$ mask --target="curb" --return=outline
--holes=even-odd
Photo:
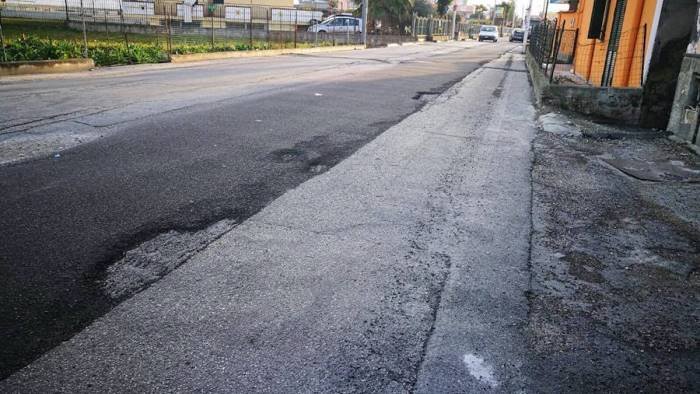
[[[65,73],[86,71],[96,67],[93,59],[75,58],[77,59],[53,60],[21,61],[13,62],[0,62],[0,77],[5,76],[9,76],[33,74],[42,74]]]
[[[237,51],[217,52],[175,55],[171,55],[171,63],[178,63],[202,61],[234,58],[263,57],[276,56],[290,54],[297,54],[327,52],[342,51],[365,49],[363,45],[342,45],[344,46],[321,47],[309,48],[287,49],[254,50],[250,51]]]

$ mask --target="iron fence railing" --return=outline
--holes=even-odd
[[[644,63],[648,33],[646,25],[620,32],[613,40],[602,41],[598,39],[591,39],[580,37],[578,29],[567,29],[565,25],[559,27],[552,20],[540,24],[532,29],[528,48],[529,53],[552,83],[566,83],[585,84],[597,86],[628,87],[641,87],[644,83]]]

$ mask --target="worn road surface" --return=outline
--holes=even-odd
[[[422,387],[418,367],[426,356],[425,372],[437,361],[430,352],[451,345],[440,339],[426,343],[434,319],[451,319],[436,312],[436,298],[450,264],[448,256],[436,266],[431,259],[443,259],[444,251],[429,252],[415,240],[415,254],[388,241],[386,251],[358,265],[349,251],[360,253],[368,247],[357,239],[351,249],[314,256],[319,246],[340,235],[315,226],[326,202],[343,198],[334,187],[306,190],[293,206],[273,205],[266,215],[292,215],[318,234],[306,255],[297,228],[282,236],[274,219],[244,222],[280,196],[311,178],[324,183],[323,173],[465,77],[513,47],[508,44],[447,43],[300,56],[232,60],[193,64],[122,67],[65,76],[13,78],[0,81],[0,278],[0,377],[5,378],[76,334],[111,310],[86,331],[117,330],[111,344],[100,339],[86,346],[100,351],[69,361],[58,347],[54,372],[67,377],[50,382],[30,374],[4,381],[5,388],[47,389],[88,390],[91,383],[117,390],[130,386],[182,390],[233,387],[279,391],[361,384],[363,389],[400,388]],[[464,134],[488,127],[493,101],[500,102],[507,75],[520,75],[519,89],[528,90],[522,71],[506,73],[511,64],[502,61],[479,71],[489,78],[475,81],[449,113],[423,119],[421,133],[449,134],[458,121],[460,135],[441,137],[439,148],[412,144],[412,154],[446,156],[442,149],[482,136]],[[396,135],[383,146],[385,164],[376,175],[419,165],[428,187],[444,174],[438,164],[433,174],[425,174],[433,163],[398,157],[392,146],[416,137]],[[386,236],[408,242],[403,233],[427,238],[431,231],[399,216]],[[405,349],[395,343],[397,365],[389,365],[382,354],[387,334],[394,338],[409,336]],[[338,217],[335,225],[362,234],[361,217]],[[297,254],[271,250],[265,236],[282,238]],[[377,169],[374,155],[354,159],[354,165]],[[424,215],[425,195],[406,206]],[[418,297],[409,291],[423,275],[428,278]],[[323,315],[320,306],[336,300],[344,305]],[[217,254],[210,243],[219,242],[236,256]],[[167,294],[169,282],[181,279],[180,294]],[[460,355],[478,363],[480,353],[472,348]],[[376,371],[361,361],[364,357],[377,358]],[[192,351],[190,358],[174,356],[178,348]],[[395,270],[398,290],[386,285]],[[290,320],[290,309],[310,311]],[[122,306],[132,302],[144,307],[137,311]],[[389,256],[408,264],[397,269]],[[520,256],[512,256],[515,269],[520,269]],[[405,170],[400,182],[414,182]],[[338,340],[351,326],[353,330],[342,343]],[[71,378],[64,368],[76,368]],[[201,324],[214,315],[220,319]],[[322,350],[326,358],[313,358]],[[523,241],[518,229],[512,235]],[[368,180],[351,186],[362,188]],[[488,156],[496,152],[475,151]]]
[[[328,392],[454,392],[538,390],[549,383],[544,379],[534,383],[523,328],[527,319],[528,257],[531,223],[531,141],[535,133],[535,113],[521,54],[490,52],[495,58],[331,168],[293,188],[230,230],[221,221],[205,230],[218,238],[199,251],[192,252],[185,263],[105,314],[75,336],[0,383],[0,391],[61,392],[101,391]],[[152,265],[177,242],[160,233],[157,245],[142,246],[106,269],[104,292],[128,292],[135,280],[153,272]],[[303,160],[297,158],[320,148],[309,140],[265,153],[274,164],[295,162],[308,172],[310,159],[325,157],[323,151]],[[384,102],[398,92],[385,91],[378,95]],[[452,62],[475,49],[450,54]],[[307,94],[324,93],[330,91],[314,87]],[[333,165],[323,158],[312,165]],[[212,176],[214,171],[202,171],[200,176]]]

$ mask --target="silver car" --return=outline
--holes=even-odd
[[[478,41],[483,41],[487,40],[495,42],[499,41],[498,40],[498,28],[493,25],[483,25],[480,29],[478,37]]]
[[[362,19],[354,17],[350,14],[340,14],[331,16],[319,23],[310,26],[307,30],[308,32],[327,33],[361,33],[362,29]]]

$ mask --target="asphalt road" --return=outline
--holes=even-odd
[[[0,377],[5,377],[68,338],[125,299],[173,269],[178,264],[291,188],[331,167],[395,123],[419,109],[430,98],[513,46],[506,44],[447,43],[315,55],[233,60],[187,65],[128,67],[60,77],[12,79],[0,82],[0,163],[0,211],[0,366]],[[126,259],[155,259],[163,263],[158,271],[117,282],[117,291],[110,291],[110,267],[118,267]]]

